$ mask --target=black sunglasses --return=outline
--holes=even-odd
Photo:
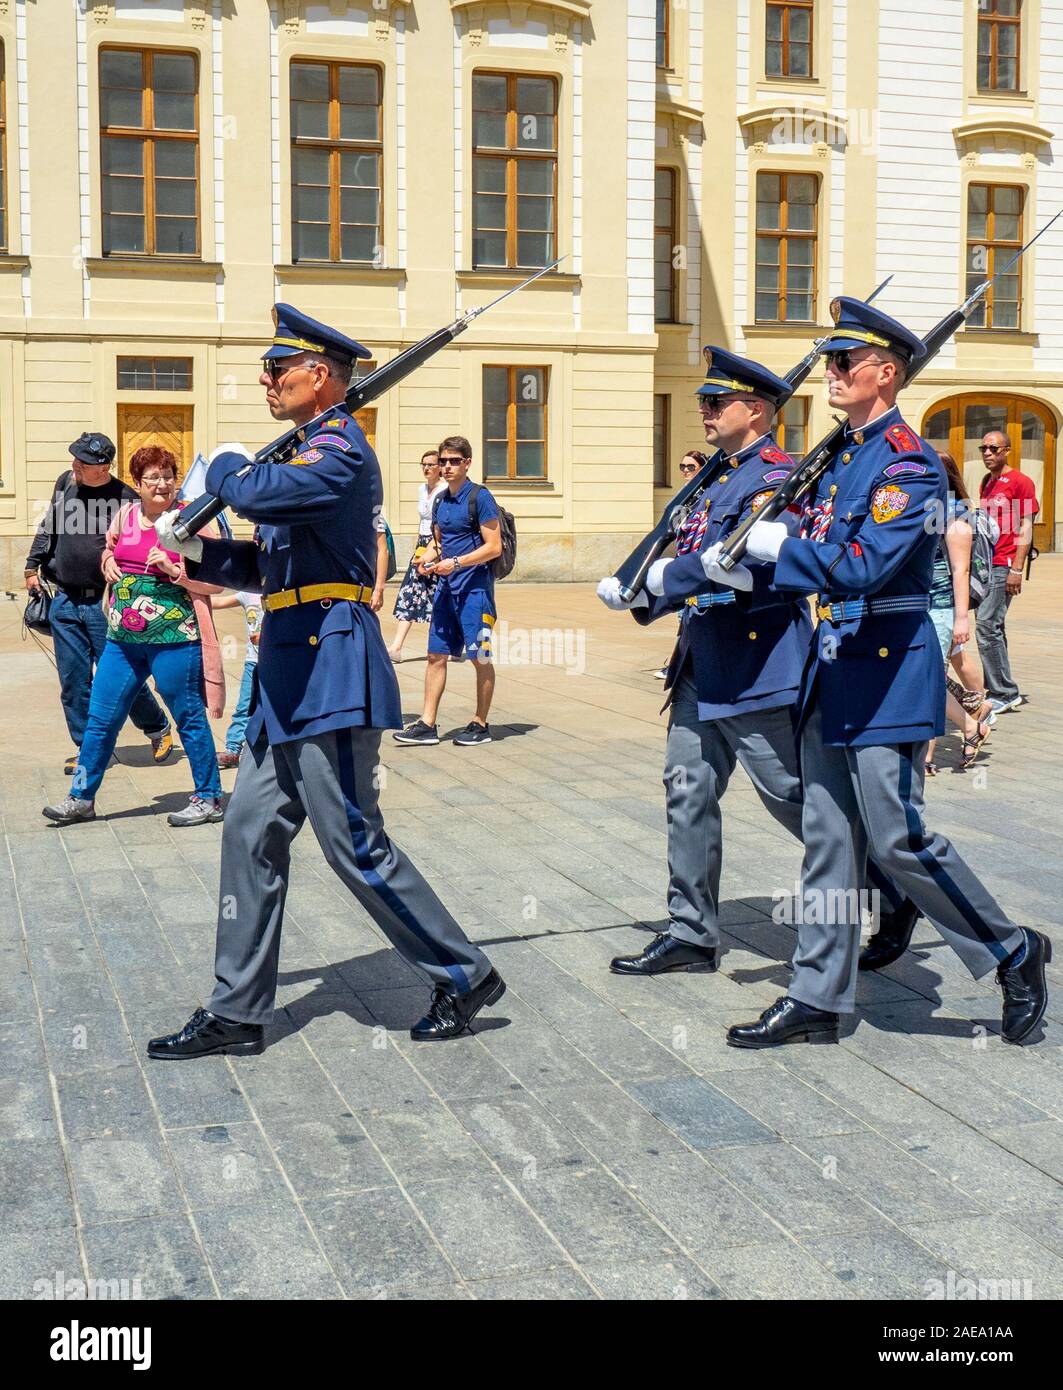
[[[1008,446],[990,446],[984,445],[979,447],[979,452],[999,453],[1006,452]]]
[[[467,461],[461,456],[447,456],[439,458],[439,466],[442,468],[451,465],[457,465]]]

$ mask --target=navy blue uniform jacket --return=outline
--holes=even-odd
[[[204,540],[202,561],[187,568],[194,577],[238,590],[260,591],[265,595],[301,586],[329,583],[375,585],[377,545],[374,520],[382,503],[382,485],[378,461],[350,412],[341,405],[310,430],[296,457],[289,463],[251,465],[241,454],[219,454],[208,470],[206,488],[239,514],[257,523],[256,541]],[[380,632],[378,619],[366,603],[326,599],[264,613],[255,688],[246,738],[253,745],[264,730],[270,743],[282,743],[346,727],[400,728],[401,711],[397,680]]]

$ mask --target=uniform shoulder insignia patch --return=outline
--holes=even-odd
[[[904,423],[897,423],[887,429],[886,438],[895,453],[917,453],[921,451],[920,441]]]
[[[871,510],[875,523],[884,523],[896,518],[904,512],[910,501],[910,495],[892,484],[879,487],[871,497]]]
[[[313,464],[320,460],[323,456],[321,451],[315,448],[308,448],[303,450],[290,461],[294,464]]]
[[[789,476],[789,469],[776,469],[768,472],[763,475],[763,481],[767,483],[780,481]]]
[[[345,419],[338,417],[327,420],[326,428],[341,428],[346,429],[348,423]]]
[[[785,453],[774,444],[770,444],[761,450],[760,456],[766,463],[777,465],[783,464],[792,466],[793,460]]]
[[[753,497],[751,505],[751,510],[756,513],[774,494],[774,490],[769,489],[761,492]]]
[[[928,470],[926,465],[914,460],[902,460],[892,464],[883,470],[883,476],[890,478],[901,476],[918,476],[926,474]]]
[[[330,433],[319,433],[314,436],[312,442],[315,449],[325,446],[331,447],[344,452],[351,452],[353,447],[351,440],[343,436]]]

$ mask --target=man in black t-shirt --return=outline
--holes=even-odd
[[[105,583],[100,566],[107,529],[125,501],[138,501],[136,493],[109,473],[116,447],[104,434],[84,433],[69,447],[74,467],[58,477],[49,505],[39,524],[25,566],[26,589],[31,592],[39,586],[41,574],[57,586],[49,614],[65,718],[72,741],[80,749],[88,713],[93,671],[107,639],[107,625],[101,604]],[[150,738],[155,762],[164,762],[174,747],[168,716],[145,685],[136,698],[130,716],[135,725]],[[73,775],[78,754],[67,758],[64,770]]]

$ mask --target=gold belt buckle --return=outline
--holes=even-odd
[[[832,605],[828,604],[820,604],[817,610],[817,614],[820,621],[832,621]]]

